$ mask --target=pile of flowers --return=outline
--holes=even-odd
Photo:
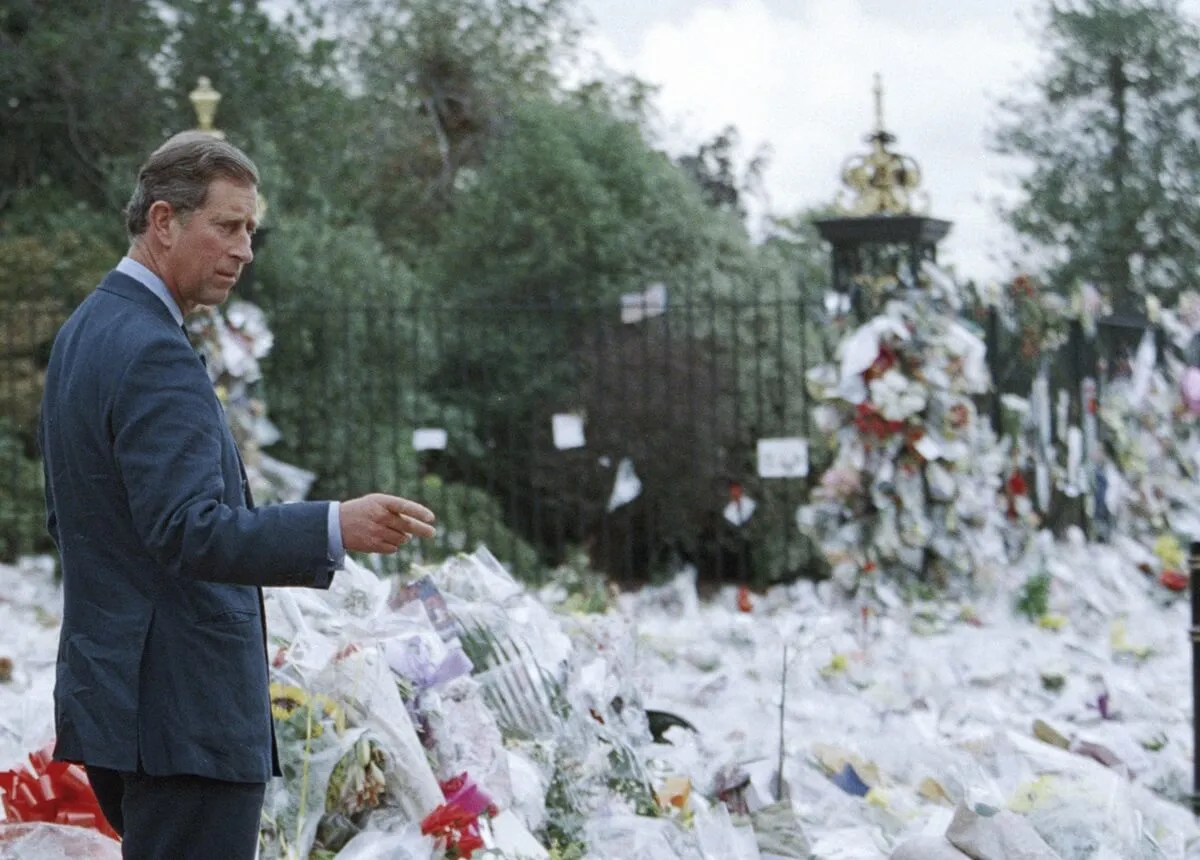
[[[1061,346],[1067,339],[1067,323],[1071,309],[1067,301],[1061,296],[1050,292],[1033,276],[1022,274],[1015,277],[1006,287],[1002,305],[1001,318],[1016,337],[1020,357],[1027,362],[1035,362],[1038,357]]]
[[[1190,362],[1197,363],[1193,342],[1200,329],[1200,295],[1185,292],[1175,310],[1153,309],[1157,329],[1147,330],[1127,367],[1108,383],[1099,401],[1098,418],[1104,446],[1096,453],[1092,503],[1111,523],[1111,529],[1132,537],[1153,550],[1161,563],[1160,572],[1174,572],[1166,578],[1177,583],[1183,570],[1182,550],[1172,551],[1186,540],[1200,538],[1200,516],[1195,504],[1195,487],[1200,475],[1200,429],[1196,413],[1180,392]]]
[[[262,860],[305,857],[328,858],[368,849],[387,857],[580,860],[609,836],[590,832],[597,818],[618,814],[654,820],[680,815],[674,793],[662,794],[648,718],[630,676],[635,645],[631,626],[614,615],[558,615],[519,585],[485,549],[386,580],[350,560],[328,592],[274,589],[266,598],[273,650],[271,692],[284,779],[269,790],[260,847]],[[697,839],[680,830],[679,839]]]
[[[825,555],[836,580],[850,591],[880,575],[945,584],[980,570],[980,555],[996,547],[1002,521],[996,504],[1002,455],[987,425],[979,419],[973,398],[990,389],[983,341],[958,319],[961,302],[952,278],[929,264],[917,289],[894,289],[881,314],[847,336],[838,347],[838,363],[817,367],[808,374],[809,391],[821,402],[816,424],[836,440],[832,465],[822,475],[811,503],[799,509],[798,523]]]

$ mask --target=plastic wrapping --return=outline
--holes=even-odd
[[[695,810],[694,824],[696,841],[706,860],[762,860],[755,832],[749,821],[735,822],[723,804],[710,809],[700,806]]]
[[[669,819],[640,817],[632,815],[600,815],[589,820],[586,826],[586,838],[589,850],[585,860],[660,860],[664,858],[677,858],[681,860],[713,860],[704,855],[696,843],[694,835],[685,831],[677,824]]]
[[[991,811],[985,815],[960,805],[947,832],[947,841],[975,860],[1063,860],[1038,834],[1025,820],[1007,810]]]
[[[890,856],[888,860],[973,860],[969,855],[964,853],[941,836],[919,836],[904,842],[895,849]]]
[[[393,832],[379,831],[366,831],[352,838],[337,854],[338,860],[432,860],[435,856],[435,846],[432,840],[423,836],[414,827]]]
[[[77,827],[42,822],[15,824],[5,824],[0,820],[0,860],[122,860],[120,843],[93,830]]]
[[[448,684],[431,710],[430,726],[439,763],[439,777],[444,779],[457,773],[469,772],[486,791],[493,796],[500,807],[507,808],[513,804],[513,788],[508,759],[499,727],[482,694],[479,683],[469,678],[462,678]]]

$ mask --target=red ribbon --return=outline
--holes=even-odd
[[[22,766],[0,773],[0,795],[7,820],[11,822],[46,822],[85,827],[96,830],[113,839],[119,839],[102,814],[85,772],[79,765],[51,760],[53,743],[28,755],[31,768]]]

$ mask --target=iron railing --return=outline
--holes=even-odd
[[[758,439],[810,436],[805,371],[825,356],[826,336],[805,301],[795,296],[746,300],[695,298],[641,311],[613,304],[489,306],[418,303],[315,307],[259,297],[277,341],[264,362],[261,394],[282,439],[267,453],[317,474],[310,498],[345,498],[377,489],[416,498],[437,511],[442,529],[424,554],[441,554],[484,544],[521,574],[536,578],[553,566],[582,560],[620,579],[640,580],[685,561],[695,564],[704,578],[762,583],[805,574],[812,556],[795,525],[795,509],[808,495],[806,479],[760,479],[755,458]],[[56,325],[34,327],[11,306],[5,316],[8,327],[37,333],[22,350],[0,350],[7,371],[0,378],[0,555],[49,549],[43,530],[34,430],[42,361]],[[555,416],[577,416],[584,434],[582,447],[564,447],[554,434]],[[609,506],[624,461],[642,484],[636,498]],[[726,505],[740,498],[757,506],[743,526],[725,517]],[[419,450],[414,432],[444,429],[446,447]],[[811,439],[814,460],[819,459],[823,440]]]

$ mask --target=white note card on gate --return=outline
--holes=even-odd
[[[643,320],[659,316],[665,313],[667,305],[667,293],[665,284],[657,283],[648,287],[643,293],[624,294],[621,299],[621,321],[626,324],[639,322]]]
[[[797,437],[760,439],[757,444],[758,475],[763,478],[795,478],[807,476],[809,471],[808,444],[806,439]]]
[[[736,527],[744,526],[754,514],[757,504],[754,500],[747,496],[742,497],[731,501],[727,504],[723,512],[726,520]]]
[[[582,416],[571,413],[553,414],[552,419],[553,443],[556,449],[565,450],[585,447],[584,425]]]
[[[443,450],[447,447],[448,437],[447,431],[442,428],[418,428],[413,431],[412,442],[415,451],[432,450]]]
[[[635,471],[632,461],[628,458],[622,458],[619,463],[613,489],[608,504],[607,509],[610,513],[622,506],[636,499],[642,493],[642,484]]]

